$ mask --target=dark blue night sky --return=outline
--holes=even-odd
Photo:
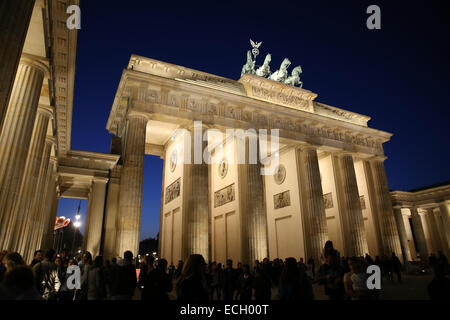
[[[111,136],[105,128],[107,119],[122,72],[133,53],[237,80],[246,58],[246,51],[250,49],[249,38],[262,42],[259,64],[267,52],[272,54],[271,69],[277,68],[284,57],[289,57],[293,66],[302,64],[304,88],[319,94],[317,101],[373,117],[368,126],[393,133],[392,141],[384,145],[388,159],[385,163],[390,189],[407,190],[450,180],[449,115],[449,51],[450,27],[443,1],[293,1],[289,2],[273,1],[268,6],[259,1],[222,2],[218,5],[213,2],[171,2],[137,0],[117,1],[86,0],[81,3],[82,17],[78,43],[75,96],[73,111],[72,149],[108,152]],[[159,224],[162,160],[153,156],[146,156],[141,239],[156,235]],[[382,29],[373,31],[366,28],[366,8],[373,3],[381,7]],[[62,199],[57,214],[72,217],[79,201]],[[87,202],[83,200],[82,211],[86,212]]]

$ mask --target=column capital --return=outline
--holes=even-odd
[[[373,162],[384,162],[387,158],[386,156],[382,155],[383,156],[378,155],[376,156],[371,157],[367,159],[366,160],[366,161]]]
[[[319,146],[310,144],[300,144],[295,146],[295,149],[301,151],[313,150],[317,152]]]
[[[39,104],[38,107],[37,112],[47,116],[52,119],[54,115],[53,110],[53,108],[51,106]]]
[[[52,145],[52,146],[56,146],[56,138],[52,136],[47,135],[45,139],[45,142]]]
[[[50,74],[49,63],[48,59],[47,59],[37,56],[25,53],[22,53],[20,60],[20,64],[24,64],[29,65],[42,71],[43,72],[45,77],[50,78]]]
[[[129,111],[127,115],[127,119],[135,119],[133,118],[143,119],[149,121],[151,118],[151,114],[143,112],[132,110],[130,111]]]
[[[97,183],[102,183],[106,184],[109,180],[109,178],[103,177],[93,177],[92,180],[92,184]]]
[[[423,208],[419,208],[421,207],[417,208],[417,211],[419,215],[424,216],[427,214],[428,214],[428,210]]]

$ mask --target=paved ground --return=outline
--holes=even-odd
[[[408,275],[402,274],[403,281],[400,285],[397,281],[393,282],[383,279],[379,296],[380,300],[430,300],[427,291],[427,287],[432,279],[432,275],[427,274],[423,275]],[[313,288],[316,300],[325,300],[328,298],[324,293],[324,288],[314,283]]]
[[[427,291],[427,287],[432,279],[432,275],[428,274],[418,275],[408,275],[402,274],[403,281],[400,285],[397,281],[393,282],[383,279],[382,284],[382,288],[379,293],[380,300],[427,300],[429,299]],[[319,286],[318,284],[313,284],[313,289],[316,300],[327,300],[327,296],[325,295],[323,286]],[[272,295],[273,299],[277,299],[277,288],[272,288]],[[172,300],[176,299],[176,295],[173,290],[169,295]],[[140,299],[140,294],[138,291],[133,299]]]

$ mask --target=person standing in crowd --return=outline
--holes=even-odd
[[[140,270],[138,282],[139,287],[141,290],[144,286],[144,283],[147,277],[148,273],[154,269],[154,261],[155,261],[154,257],[150,255],[146,255],[143,259]]]
[[[0,284],[0,300],[42,300],[41,296],[36,288],[32,269],[26,265],[19,253],[13,253],[6,256],[4,259],[7,266],[3,279]]]
[[[333,250],[332,243],[328,248],[326,243],[324,253],[325,263],[320,266],[319,273],[319,284],[324,285],[325,293],[330,300],[342,300],[344,297],[344,292],[343,279],[344,271],[340,264],[339,256],[337,250]]]
[[[107,282],[107,286],[109,290],[109,295],[113,300],[117,298],[116,297],[118,293],[118,289],[120,268],[117,263],[117,259],[116,258],[112,258],[110,266],[108,272]]]
[[[221,300],[221,295],[223,284],[223,272],[222,265],[223,264],[219,263],[217,265],[213,264],[212,272],[211,277],[211,299],[212,301],[214,297],[214,293],[216,293],[217,300]]]
[[[183,301],[195,300],[199,301],[203,301],[208,300],[208,291],[206,287],[205,271],[206,263],[202,255],[198,254],[191,254],[184,265],[181,273],[176,284],[177,299]]]
[[[2,281],[4,276],[6,272],[6,265],[3,261],[6,256],[8,253],[7,251],[3,250],[4,251],[0,251],[0,282]]]
[[[402,265],[399,259],[394,252],[392,252],[391,263],[393,274],[394,272],[397,276],[397,279],[399,283],[402,283],[402,279],[401,274]],[[393,281],[393,277],[392,275],[392,279]]]
[[[78,300],[87,300],[88,286],[88,276],[90,268],[92,268],[92,256],[90,252],[86,251],[87,252],[83,252],[80,265],[81,265],[80,269],[81,275],[81,288],[76,290],[75,295],[75,299]]]
[[[118,274],[119,276],[118,278],[116,298],[118,300],[131,300],[135,293],[136,288],[137,284],[137,278],[135,265],[133,263],[133,253],[130,251],[124,251],[124,258],[121,262]]]
[[[233,300],[234,296],[234,292],[236,288],[237,278],[237,273],[235,269],[233,267],[233,262],[230,258],[226,262],[226,267],[224,271],[223,272],[223,288],[222,288],[224,300],[229,301]]]
[[[449,269],[449,265],[447,257],[444,255],[442,251],[438,251],[438,263],[442,265],[446,274],[450,271]]]
[[[440,263],[436,263],[433,269],[434,271],[434,276],[427,288],[429,296],[431,300],[450,300],[450,279],[445,276],[445,272],[446,272],[444,264]]]
[[[62,261],[61,257],[57,256],[54,260],[54,262],[57,268],[58,278],[61,280],[59,281],[63,281],[63,279],[65,279],[66,268],[65,267],[63,264],[63,259]]]
[[[41,295],[44,300],[56,300],[61,284],[60,280],[58,276],[58,272],[57,267],[53,261],[55,254],[55,250],[51,249],[46,252],[44,260],[35,264],[33,268],[37,288]]]
[[[311,284],[307,276],[303,267],[297,265],[296,259],[291,257],[286,259],[282,273],[280,279],[279,292],[280,300],[290,301],[299,300],[313,300],[314,297]]]
[[[69,277],[74,273],[70,273],[66,271],[68,270],[66,269],[64,273],[64,278],[60,278],[62,282],[62,284],[58,295],[60,300],[65,301],[74,300],[75,290],[75,288],[71,289],[68,287]],[[77,265],[76,260],[74,259],[69,259],[68,262],[67,268],[70,268],[73,265]]]
[[[309,265],[309,270],[310,270],[312,275],[312,279],[316,278],[315,277],[315,262],[313,258],[311,257],[310,257],[307,262],[308,267]]]
[[[179,260],[177,266],[177,267],[174,274],[174,279],[178,279],[182,272],[184,264],[182,260]]]
[[[144,282],[144,288],[142,292],[141,299],[144,300],[162,300],[166,301],[169,300],[169,294],[173,288],[172,281],[170,277],[167,272],[167,260],[163,259],[159,259],[156,268],[152,268],[148,273]]]
[[[270,277],[269,279],[259,266],[255,270],[255,275],[253,283],[254,295],[256,301],[269,301],[271,298],[271,284]]]
[[[242,301],[251,301],[252,299],[252,293],[253,277],[251,273],[250,272],[250,266],[247,264],[243,266],[243,272],[239,275],[238,282],[238,291],[239,299]]]
[[[354,256],[353,258],[349,259],[348,263],[350,270],[349,272],[345,273],[343,281],[344,285],[345,292],[348,298],[352,300],[365,300],[369,298],[369,292],[367,286],[367,275],[363,271],[361,264]]]
[[[97,256],[94,260],[92,267],[88,270],[87,284],[88,282],[87,291],[87,300],[104,300],[106,297],[106,282],[105,271],[103,265],[103,260],[102,256]]]
[[[36,264],[42,261],[43,259],[43,251],[41,250],[37,250],[34,252],[34,256],[30,265],[30,267],[32,267]]]

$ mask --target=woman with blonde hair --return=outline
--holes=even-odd
[[[204,301],[209,299],[205,276],[205,270],[206,264],[204,259],[202,255],[198,254],[191,254],[184,265],[180,276],[176,284],[177,300],[195,300]]]

